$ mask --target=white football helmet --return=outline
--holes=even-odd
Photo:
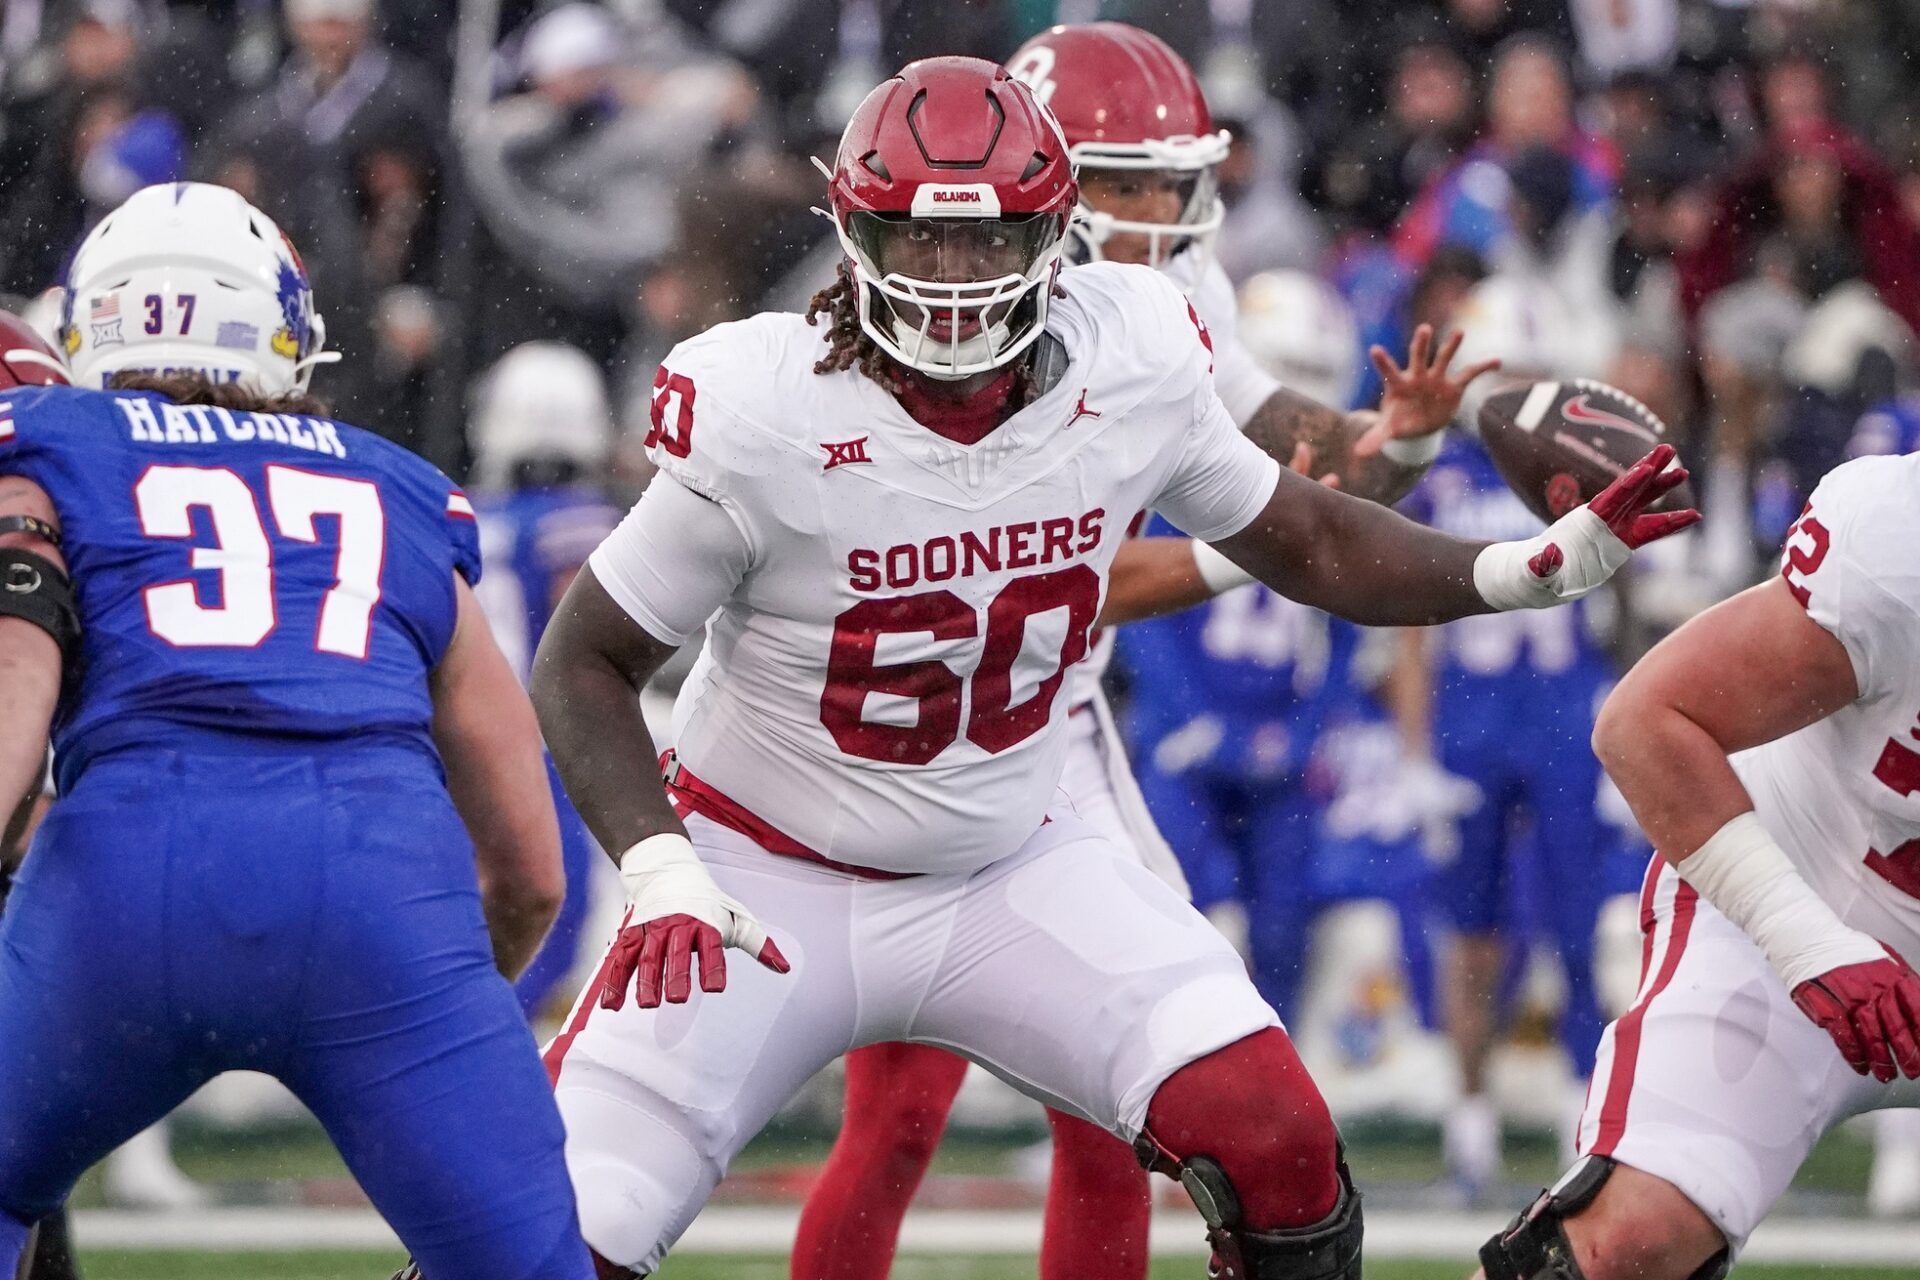
[[[315,308],[307,273],[294,246],[271,220],[234,191],[214,185],[184,182],[145,187],[108,216],[84,239],[69,269],[61,338],[76,386],[102,388],[118,372],[193,372],[267,396],[306,390],[313,366],[339,359],[324,350],[324,325]]]
[[[552,457],[575,464],[582,472],[593,473],[607,461],[613,427],[604,378],[599,367],[579,349],[561,342],[535,341],[513,348],[484,375],[476,391],[468,438],[475,455],[475,486],[494,489],[507,487],[518,463]]]
[[[1293,269],[1261,273],[1248,279],[1240,290],[1238,337],[1260,366],[1290,389],[1325,404],[1343,407],[1349,403],[1359,370],[1360,344],[1357,324],[1348,305],[1334,288],[1311,274]]]

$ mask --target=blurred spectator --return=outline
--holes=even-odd
[[[1687,299],[1698,306],[1703,373],[1713,419],[1711,505],[1722,526],[1708,533],[1714,570],[1729,587],[1742,581],[1756,558],[1775,548],[1817,478],[1842,459],[1853,422],[1872,404],[1890,397],[1911,381],[1913,324],[1920,315],[1920,236],[1905,215],[1889,172],[1861,144],[1830,126],[1805,124],[1771,144],[1723,190],[1715,233],[1679,260]],[[1744,276],[1737,275],[1743,256],[1755,264]]]
[[[1605,147],[1574,124],[1572,88],[1566,69],[1554,47],[1532,36],[1503,46],[1489,77],[1486,134],[1458,165],[1430,184],[1401,221],[1395,235],[1396,249],[1412,263],[1423,263],[1438,244],[1458,244],[1490,257],[1505,246],[1514,232],[1512,167],[1524,155],[1554,152],[1566,158],[1567,195],[1559,211],[1578,216],[1602,208],[1610,201],[1615,176]]]
[[[1759,105],[1763,124],[1770,138],[1781,139],[1808,131],[1833,128],[1833,90],[1824,61],[1808,47],[1792,47],[1774,56],[1761,68],[1759,84]]]
[[[1470,142],[1476,126],[1476,103],[1472,71],[1436,28],[1407,44],[1395,62],[1386,110],[1343,135],[1309,185],[1309,194],[1333,216],[1348,215],[1352,226],[1382,230],[1395,222],[1412,198],[1447,171]]]
[[[1217,115],[1214,120],[1234,138],[1227,157],[1217,171],[1221,197],[1229,214],[1213,242],[1212,250],[1231,279],[1240,281],[1261,270],[1312,267],[1324,256],[1324,223],[1300,195],[1296,168],[1297,132],[1284,112],[1270,106],[1240,121]]]
[[[271,85],[236,108],[209,145],[206,166],[212,180],[234,187],[274,218],[300,248],[326,309],[329,344],[347,357],[325,385],[342,416],[406,439],[415,431],[425,384],[421,372],[434,343],[422,337],[419,306],[398,305],[387,295],[399,285],[424,283],[433,276],[434,218],[440,176],[444,106],[433,78],[373,39],[374,0],[283,0],[295,50]]]
[[[518,64],[526,89],[492,104],[460,138],[469,177],[484,222],[515,272],[492,291],[489,347],[542,335],[567,338],[607,361],[627,327],[625,308],[639,279],[670,251],[681,231],[675,206],[682,184],[756,112],[757,96],[752,83],[734,63],[698,51],[669,19],[635,34],[598,6],[574,2],[546,12],[529,28],[519,46]]]
[[[12,162],[0,182],[0,289],[34,294],[59,275],[68,254],[91,224],[141,186],[184,177],[186,140],[177,121],[167,112],[145,105],[136,88],[135,65],[139,47],[139,11],[131,0],[88,0],[72,8],[70,21],[49,51],[58,54],[32,74],[10,79],[6,85],[5,132],[0,157]]]
[[[1775,138],[1720,186],[1710,235],[1679,255],[1684,304],[1696,315],[1709,296],[1744,276],[1760,244],[1775,236],[1791,261],[1788,268],[1815,296],[1857,274],[1875,286],[1886,303],[1911,325],[1920,323],[1920,233],[1906,215],[1891,170],[1856,138],[1831,125],[1809,124]]]
[[[1445,20],[1471,63],[1484,67],[1499,61],[1501,50],[1522,34],[1564,47],[1571,34],[1567,0],[1441,0],[1436,4],[1429,0],[1426,5],[1407,5],[1409,9],[1427,8],[1438,12]]]
[[[1625,73],[1663,70],[1672,62],[1676,51],[1679,20],[1679,0],[1570,0],[1569,8],[1582,68],[1602,81]]]
[[[1648,405],[1673,431],[1676,444],[1687,451],[1692,437],[1689,413],[1692,382],[1686,363],[1687,352],[1677,273],[1673,263],[1673,184],[1665,168],[1640,154],[1629,159],[1604,262],[1606,292],[1617,330],[1618,346],[1606,379]]]

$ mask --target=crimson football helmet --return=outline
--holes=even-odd
[[[24,386],[67,385],[69,381],[66,367],[50,345],[22,318],[0,310],[0,391]]]
[[[1228,155],[1231,137],[1225,130],[1216,130],[1199,81],[1182,56],[1153,34],[1121,22],[1099,22],[1050,28],[1024,44],[1007,64],[1012,75],[1027,85],[1060,122],[1077,169],[1150,171],[1175,174],[1183,191],[1182,210],[1176,223],[1126,220],[1083,206],[1073,229],[1080,257],[1100,259],[1105,242],[1116,232],[1147,237],[1152,265],[1160,266],[1183,247],[1205,248],[1223,221],[1224,209],[1218,193],[1217,168]]]
[[[861,327],[890,357],[937,378],[957,379],[1004,366],[1032,344],[1044,329],[1052,287],[1078,194],[1064,135],[1030,90],[994,63],[966,57],[938,57],[912,63],[869,94],[851,117],[828,175],[831,215],[854,274]]]

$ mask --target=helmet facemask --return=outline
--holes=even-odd
[[[852,262],[858,290],[857,310],[862,329],[893,358],[936,379],[957,380],[1005,366],[1035,341],[1044,329],[1053,280],[1066,239],[1066,219],[1057,213],[989,217],[923,217],[880,214],[854,210],[835,222],[843,248]]]
[[[1070,152],[1083,180],[1082,198],[1071,231],[1074,261],[1104,261],[1108,241],[1116,234],[1142,236],[1148,243],[1147,265],[1162,269],[1181,251],[1207,253],[1225,215],[1219,192],[1218,166],[1226,157],[1230,143],[1229,134],[1221,131],[1203,137],[1129,143],[1079,143]],[[1171,184],[1180,192],[1180,212],[1174,221],[1150,221],[1122,218],[1094,208],[1086,200],[1085,180],[1094,174],[1130,172]]]

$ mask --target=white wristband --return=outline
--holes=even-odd
[[[1217,596],[1229,590],[1255,581],[1254,577],[1209,544],[1195,539],[1191,544],[1197,573],[1212,595]]]
[[[1561,602],[1548,583],[1531,572],[1527,563],[1540,549],[1532,542],[1495,542],[1482,549],[1473,564],[1473,583],[1476,591],[1495,612],[1550,607]]]
[[[1545,531],[1528,540],[1492,543],[1481,550],[1473,565],[1473,584],[1484,601],[1496,611],[1551,607],[1579,598],[1602,585],[1632,555],[1629,549],[1587,505],[1583,505],[1565,514]],[[1551,547],[1557,553],[1538,562],[1543,572],[1535,572],[1536,559]]]
[[[1417,436],[1392,438],[1383,443],[1380,450],[1382,455],[1399,466],[1413,468],[1424,468],[1430,465],[1437,457],[1442,446],[1445,428]]]
[[[725,943],[758,956],[768,937],[761,923],[737,901],[720,891],[687,836],[669,832],[646,837],[626,850],[619,860],[620,876],[636,925],[678,914],[694,917],[718,929]]]
[[[1791,991],[1802,982],[1843,966],[1881,959],[1887,954],[1873,937],[1847,926],[1804,880],[1752,810],[1727,821],[1697,852],[1675,864],[1680,876],[1704,898],[1748,935]]]
[[[702,876],[706,875],[705,869],[689,839],[680,833],[666,832],[647,837],[627,848],[619,860],[619,875],[629,901],[634,901],[644,892],[659,883],[663,874],[671,880],[674,872],[690,868]]]

